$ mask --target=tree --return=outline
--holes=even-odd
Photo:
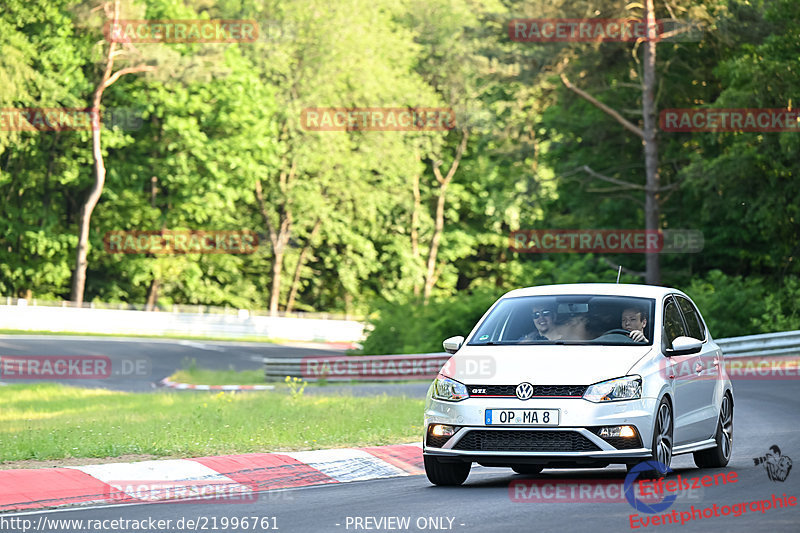
[[[656,231],[661,228],[660,213],[660,195],[665,189],[660,186],[657,129],[657,112],[655,98],[656,86],[656,53],[658,40],[662,38],[657,25],[653,0],[644,0],[642,21],[646,24],[647,37],[642,44],[643,48],[641,98],[643,126],[641,128],[624,118],[621,114],[571,83],[564,72],[560,73],[561,80],[566,87],[607,114],[641,139],[644,152],[646,184],[643,188],[645,195],[645,230]],[[646,258],[646,283],[656,285],[661,283],[660,257],[659,253],[647,253]],[[589,167],[584,165],[583,170],[590,176],[626,189],[643,189],[640,185],[624,181],[600,174]]]
[[[92,155],[94,163],[94,183],[81,209],[75,267],[72,284],[71,300],[79,307],[83,302],[86,276],[89,235],[92,214],[103,191],[106,177],[106,172],[101,141],[100,108],[104,91],[124,75],[156,70],[154,65],[141,64],[122,68],[114,72],[114,65],[121,53],[117,48],[117,43],[111,38],[104,60],[102,76],[94,91],[92,99]],[[120,19],[120,0],[113,0],[113,2],[104,2],[101,7],[108,21],[114,24]]]

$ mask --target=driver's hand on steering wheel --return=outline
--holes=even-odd
[[[634,330],[630,331],[629,335],[631,339],[637,342],[648,342],[648,340],[645,336],[643,332],[639,330]]]

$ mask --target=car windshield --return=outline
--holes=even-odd
[[[653,337],[653,317],[655,306],[654,299],[632,297],[597,295],[565,295],[561,296],[536,296],[509,298],[499,302],[482,323],[468,345],[507,345],[530,344],[555,345],[561,344],[614,345],[651,345]]]

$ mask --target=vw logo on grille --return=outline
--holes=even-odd
[[[533,385],[527,382],[523,382],[516,387],[516,396],[522,400],[526,400],[532,397],[533,393]]]

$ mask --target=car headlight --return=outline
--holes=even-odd
[[[585,399],[594,402],[604,402],[624,400],[639,399],[641,396],[642,381],[640,376],[625,376],[627,377],[618,378],[595,384],[588,387],[583,397]]]
[[[434,381],[432,395],[436,399],[448,401],[460,401],[469,398],[467,387],[463,384],[440,374]]]

